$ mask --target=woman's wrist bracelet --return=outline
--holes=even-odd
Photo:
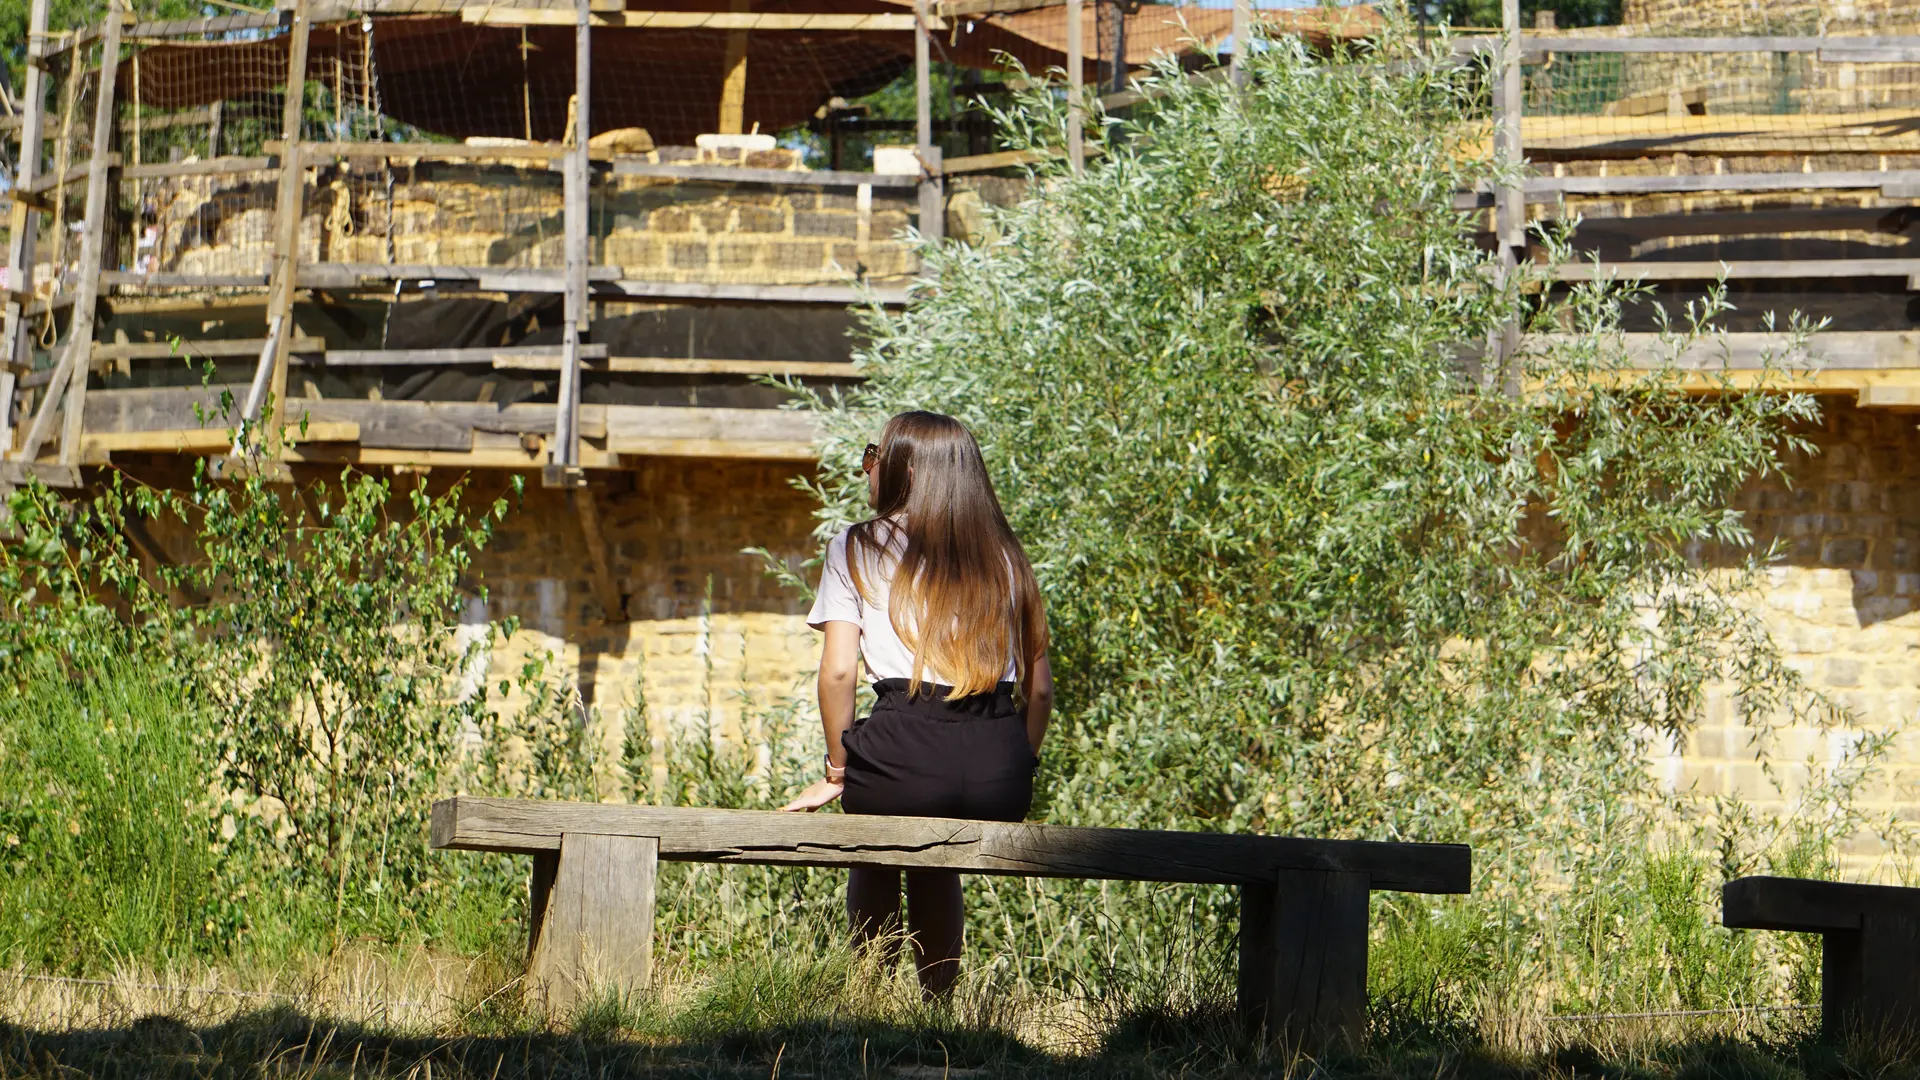
[[[825,779],[833,783],[838,783],[844,780],[846,770],[844,766],[835,766],[828,755],[824,760],[825,772]]]

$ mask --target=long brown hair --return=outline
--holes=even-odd
[[[1049,645],[1044,610],[1032,568],[998,501],[975,438],[959,420],[941,414],[913,410],[890,418],[878,446],[876,517],[849,530],[848,567],[855,589],[872,601],[859,567],[881,568],[892,562],[889,616],[894,629],[915,656],[910,692],[916,693],[929,666],[953,682],[952,698],[993,690],[1004,673],[1010,654],[1022,678]]]

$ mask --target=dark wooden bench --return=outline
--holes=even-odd
[[[1728,928],[1796,931],[1822,934],[1822,997],[1823,1031],[1832,1038],[1857,1029],[1881,1034],[1908,1031],[1920,1017],[1920,888],[1910,888],[1758,876],[1728,881],[1723,888],[1723,922]]]
[[[1253,835],[1141,831],[936,819],[663,808],[459,796],[434,804],[431,843],[437,848],[532,855],[529,984],[561,1008],[592,984],[645,987],[650,965],[657,860],[832,867],[867,865],[1001,875],[1227,884],[1240,886],[1239,1009],[1250,1026],[1303,1045],[1362,1035],[1365,1021],[1368,903],[1370,890],[1465,894],[1470,884],[1470,849],[1461,845],[1319,840]]]

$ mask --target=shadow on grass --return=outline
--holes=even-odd
[[[1141,1077],[1429,1080],[1452,1077],[1493,1080],[1604,1078],[1613,1080],[1820,1080],[1862,1077],[1920,1080],[1913,1055],[1865,1045],[1826,1046],[1806,1033],[1779,1040],[1713,1037],[1673,1040],[1605,1039],[1575,1042],[1535,1053],[1501,1052],[1475,1040],[1465,1029],[1379,1022],[1368,1047],[1311,1060],[1274,1053],[1243,1036],[1225,1006],[1140,1011],[1120,1017],[1083,1053],[1048,1053],[992,1027],[942,1022],[935,1013],[916,1023],[811,1018],[747,1027],[720,1022],[713,1012],[691,1030],[642,1006],[582,1010],[568,1031],[537,1028],[494,1033],[398,1034],[369,1026],[329,1022],[283,1006],[200,1027],[154,1015],[117,1028],[50,1031],[0,1024],[0,1076],[30,1080],[65,1080],[76,1077],[208,1080],[230,1078],[395,1078],[463,1080],[615,1080],[622,1077]]]

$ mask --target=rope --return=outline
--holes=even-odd
[[[1670,1010],[1627,1013],[1557,1015],[1543,1018],[1549,1022],[1595,1022],[1602,1021],[1675,1017],[1696,1017],[1750,1013],[1795,1012],[1819,1009],[1819,1005],[1751,1005],[1712,1009],[1684,1010]]]
[[[52,264],[54,272],[46,297],[40,340],[42,348],[51,351],[57,343],[58,337],[52,300],[59,291],[64,274],[67,233],[65,226],[66,193],[63,187],[55,187],[54,192],[54,211],[52,223],[52,238],[55,243]],[[56,147],[54,178],[59,180],[64,178],[71,164],[71,136],[74,116],[78,108],[78,82],[82,75],[79,63],[69,62],[66,87],[63,93],[64,105],[60,133]]]

